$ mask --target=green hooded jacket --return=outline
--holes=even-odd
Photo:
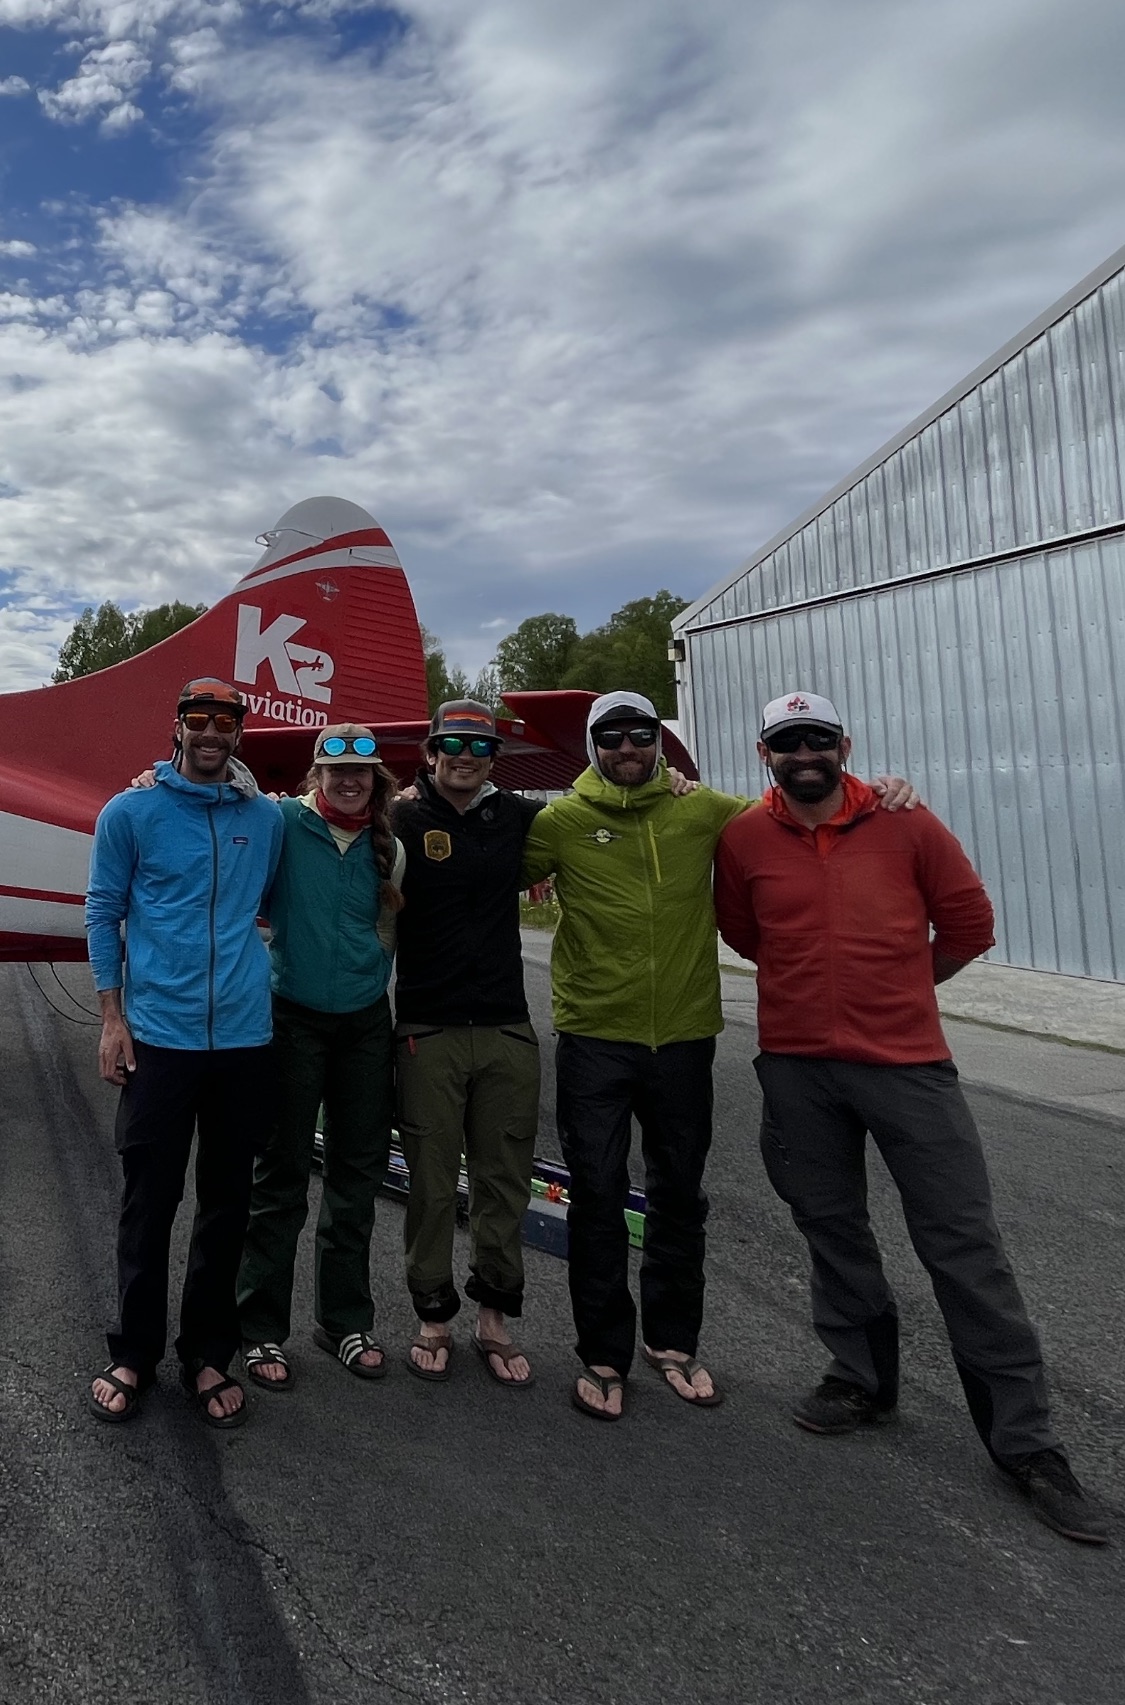
[[[703,788],[676,799],[662,759],[654,776],[640,786],[623,788],[589,767],[576,780],[572,794],[547,806],[533,821],[525,845],[525,879],[532,884],[553,875],[562,914],[551,951],[554,1019],[557,1030],[606,1040],[639,1042],[652,1047],[713,1036],[722,1029],[716,926],[712,895],[712,861],[722,829],[753,802]]]

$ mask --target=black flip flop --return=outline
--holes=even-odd
[[[195,1402],[205,1423],[216,1430],[231,1430],[244,1424],[249,1417],[244,1388],[236,1380],[226,1377],[202,1391],[197,1389],[195,1382],[199,1369],[192,1371],[185,1367],[181,1371],[181,1382],[189,1395]],[[243,1390],[243,1403],[236,1411],[219,1417],[212,1414],[209,1407],[210,1401],[231,1389]]]
[[[144,1381],[139,1378],[136,1387],[119,1379],[114,1372],[114,1368],[125,1364],[112,1363],[96,1377],[110,1385],[125,1398],[125,1406],[120,1412],[109,1409],[94,1397],[91,1386],[86,1393],[86,1404],[89,1411],[100,1422],[111,1424],[123,1423],[135,1418],[139,1412],[141,1395],[155,1382],[151,1380]]]
[[[599,1421],[613,1423],[618,1422],[622,1417],[621,1413],[614,1413],[609,1410],[595,1407],[580,1395],[577,1384],[582,1381],[595,1385],[600,1391],[604,1400],[608,1401],[609,1395],[615,1390],[625,1391],[625,1381],[618,1375],[603,1376],[589,1367],[584,1367],[571,1391],[571,1399],[573,1406],[581,1412]]]

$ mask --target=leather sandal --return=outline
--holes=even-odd
[[[525,1354],[516,1344],[502,1342],[492,1338],[482,1338],[474,1332],[471,1339],[474,1348],[480,1356],[491,1378],[499,1384],[509,1389],[526,1389],[535,1383],[534,1373],[530,1373],[522,1379],[512,1378],[506,1379],[494,1369],[490,1357],[495,1356],[507,1367],[511,1362]]]
[[[585,1382],[596,1386],[606,1402],[613,1390],[620,1390],[624,1394],[625,1380],[616,1374],[604,1376],[589,1367],[583,1367],[571,1392],[571,1401],[575,1408],[597,1420],[605,1422],[617,1422],[622,1418],[621,1413],[616,1413],[593,1405],[581,1395],[578,1387],[580,1382]]]
[[[407,1368],[417,1378],[431,1382],[443,1382],[449,1379],[451,1372],[451,1364],[454,1342],[451,1335],[447,1333],[430,1336],[419,1333],[412,1342],[411,1349],[417,1348],[433,1354],[443,1349],[447,1352],[447,1361],[442,1369],[424,1369],[408,1354],[406,1361]]]
[[[664,1382],[682,1402],[694,1407],[708,1408],[718,1406],[723,1400],[723,1393],[714,1387],[711,1395],[705,1396],[698,1393],[694,1398],[684,1397],[672,1383],[671,1374],[678,1373],[690,1386],[696,1371],[706,1371],[696,1359],[690,1357],[686,1359],[670,1355],[659,1355],[646,1348],[642,1352],[646,1362],[661,1375]]]

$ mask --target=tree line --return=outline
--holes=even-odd
[[[602,693],[625,688],[649,697],[662,717],[676,716],[674,670],[667,657],[672,619],[686,607],[686,601],[663,589],[653,596],[628,602],[599,627],[581,635],[573,617],[550,612],[528,618],[501,641],[490,664],[471,682],[461,669],[449,670],[440,642],[423,628],[423,638],[431,713],[445,698],[473,697],[498,709],[503,691],[581,689]]]
[[[430,712],[444,700],[471,697],[499,709],[503,691],[577,688],[602,693],[625,688],[650,697],[661,717],[676,715],[674,676],[667,655],[672,620],[686,605],[686,601],[663,589],[653,596],[628,602],[599,627],[581,635],[573,617],[550,612],[527,618],[500,642],[492,661],[471,680],[460,668],[450,669],[440,640],[423,627],[422,632]],[[88,605],[61,647],[53,682],[68,681],[128,659],[173,634],[204,613],[207,606],[176,602],[127,614],[110,600],[95,610]]]

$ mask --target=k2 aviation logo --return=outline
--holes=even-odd
[[[294,643],[292,638],[306,625],[305,618],[281,614],[263,631],[261,608],[240,604],[233,676],[236,682],[252,688],[257,685],[260,666],[266,661],[271,671],[276,695],[247,693],[250,713],[293,725],[327,726],[328,718],[325,712],[310,708],[306,701],[330,705],[332,694],[329,684],[334,672],[334,660],[328,653]]]

